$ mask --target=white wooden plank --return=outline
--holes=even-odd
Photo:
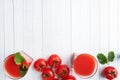
[[[100,36],[99,40],[100,38],[99,45],[100,46],[99,49],[101,53],[103,50],[104,53],[108,52],[108,45],[109,47],[108,43],[109,33],[108,35],[109,25],[108,21],[109,22],[108,20],[109,18],[108,5],[108,0],[100,0],[100,28],[99,29],[100,33],[98,34],[100,34],[99,38]]]
[[[43,26],[42,22],[43,23],[42,19],[43,15],[42,17],[43,14],[42,9],[43,9],[42,0],[34,0],[33,3],[33,29],[34,43],[34,47],[33,45],[34,49],[34,53],[36,54],[40,54],[38,55],[34,55],[34,58],[38,58],[42,56],[43,52],[42,54],[42,24]]]
[[[89,0],[72,0],[72,50],[73,52],[77,52],[78,54],[83,53],[89,53]],[[83,79],[79,77],[76,75],[75,75],[77,79],[78,80],[91,80],[89,79]]]
[[[108,0],[100,0],[100,24],[99,28],[100,26],[99,31],[99,53],[103,53],[107,56],[109,44],[109,32],[108,34],[109,30],[109,20],[108,22],[109,18],[109,7],[108,9],[109,4]],[[99,77],[100,75],[99,80],[105,80],[105,79],[102,74],[103,68],[105,68],[106,65],[101,65],[100,63],[99,72]]]
[[[23,22],[24,24],[23,20],[24,22],[23,17],[23,0],[13,0],[13,8],[14,12],[13,10],[14,14],[13,12],[14,16],[13,15],[14,21],[13,19],[14,23],[13,21],[14,29],[14,38],[15,40],[14,41],[15,45],[14,43],[15,47],[15,52],[20,51],[24,50],[23,49]],[[26,80],[23,78],[19,79],[22,80]]]
[[[100,30],[99,32],[100,26],[100,1],[98,0],[91,0],[90,3],[90,9],[89,7],[90,11],[90,14],[89,12],[90,16],[90,20],[89,18],[90,24],[89,22],[90,26],[89,24],[90,27],[89,30],[90,30],[89,34],[90,36],[90,40],[89,38],[90,42],[90,54],[92,54],[95,58],[99,50],[99,36],[100,38],[99,34]],[[91,80],[95,80],[99,79],[99,74],[100,76],[99,71],[99,69],[98,69],[96,73],[91,79]],[[99,68],[99,64],[98,67]]]
[[[33,20],[32,13],[33,13],[32,10],[32,0],[25,0],[23,6],[24,4],[24,11],[23,9],[24,15],[24,20],[23,18],[24,22],[23,32],[23,36],[24,42],[23,40],[24,45],[22,46],[24,46],[24,50],[28,52],[28,54],[33,55],[32,53],[33,47],[32,49],[33,43],[33,27],[32,20],[33,22],[32,18]]]
[[[80,53],[84,52],[88,52],[87,51],[89,48],[89,1],[87,0],[82,1],[84,0],[73,0],[72,3],[72,21],[73,25],[71,26],[73,26],[72,30],[73,28],[72,32],[73,30],[72,34],[73,32],[72,37],[73,35],[72,41],[73,39],[73,50],[71,51],[82,52]]]
[[[90,1],[90,27],[89,31],[90,29],[89,35],[90,33],[90,50],[94,52],[94,53],[90,53],[94,55],[94,54],[95,53],[98,52],[99,48],[99,32],[100,24],[99,26],[100,22],[99,24],[100,19],[99,15],[100,15],[99,11],[100,13],[100,5],[98,0],[92,0],[94,1]],[[96,55],[97,54],[95,54],[95,55]]]
[[[43,35],[42,31],[42,27],[43,23],[42,21],[43,17],[42,19],[43,15],[42,17],[43,13],[42,15],[43,11],[42,13],[43,7],[43,5],[42,0],[33,0],[33,41],[34,45],[33,46],[34,50],[33,48],[34,55],[35,56],[33,56],[36,61],[37,59],[43,57],[43,53],[42,48],[43,50],[42,45],[43,47],[42,42],[42,33]],[[34,70],[33,69],[34,80],[38,80],[42,78],[40,78],[40,73]]]
[[[0,66],[1,66],[0,70],[0,74],[1,80],[5,80],[5,74],[3,68],[3,62],[5,57],[4,48],[4,5],[2,4],[4,4],[3,0],[0,0],[0,51],[1,49],[0,58]]]
[[[14,36],[13,32],[14,34],[13,30],[14,32],[13,27],[13,5],[12,0],[4,0],[4,12],[5,18],[4,19],[5,23],[4,21],[5,25],[4,24],[5,32],[5,56],[7,56],[13,53],[14,53]],[[5,80],[10,80],[12,79],[9,79],[7,76]]]
[[[118,48],[117,49],[118,53],[117,57],[118,61],[117,65],[118,63],[118,71],[120,71],[120,63],[119,65],[120,61],[120,58],[119,60],[120,56],[120,49],[119,51],[120,47],[120,34],[119,36],[120,32],[120,1],[118,0],[118,28],[117,32],[118,36],[117,34],[118,40],[118,45],[117,43]],[[120,75],[117,77],[120,79]],[[118,73],[120,74],[120,72]]]
[[[70,19],[70,0],[43,0],[43,53],[45,58],[49,58],[47,57],[51,55],[51,54],[56,53],[62,58],[64,64],[65,63],[69,65],[70,65],[71,61],[70,63],[71,53],[72,55],[71,50],[71,37],[70,33],[71,35]]]
[[[118,43],[117,39],[118,40],[117,36],[117,32],[118,20],[117,22],[118,18],[117,20],[118,14],[118,10],[117,6],[118,8],[117,0],[112,1],[114,0],[110,0],[110,17],[109,15],[110,19],[110,24],[109,22],[110,26],[109,25],[110,29],[109,34],[110,39],[110,43],[108,44],[110,44],[109,48],[111,49],[109,50],[115,50],[116,52],[117,46],[117,41]]]
[[[34,56],[33,49],[33,0],[24,0],[23,5],[24,6],[23,9],[23,22],[24,20],[23,26],[24,24],[23,31],[23,49],[29,56],[33,57]],[[29,80],[34,79],[34,75],[32,67],[32,64],[28,72],[24,78],[25,80]]]
[[[118,0],[113,0],[115,1],[111,0],[110,1],[110,17],[109,15],[110,19],[110,24],[109,22],[110,26],[109,36],[110,34],[109,39],[110,39],[109,42],[109,50],[113,50],[115,52],[115,56],[119,55],[118,54],[118,50],[119,50],[117,43],[118,45],[118,31],[117,33],[118,29]],[[119,68],[117,64],[117,58],[116,56],[114,62],[110,63],[110,65],[114,66],[117,70]],[[120,79],[116,79],[114,80],[118,80]]]
[[[15,37],[15,52],[18,51],[24,50],[23,49],[23,22],[24,24],[23,19],[23,0],[14,0],[14,25],[15,35],[14,33]]]

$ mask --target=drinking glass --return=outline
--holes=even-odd
[[[28,55],[28,54],[23,51],[21,51],[11,54],[5,58],[3,65],[5,74],[10,78],[16,80],[17,80],[25,76],[33,60],[33,58]],[[22,56],[23,60],[22,58],[23,62],[22,60],[20,64],[16,64],[15,61],[15,54],[17,54],[16,60],[19,61],[20,60],[19,55],[21,57]]]

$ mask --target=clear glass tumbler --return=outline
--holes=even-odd
[[[3,64],[4,70],[6,75],[10,78],[16,80],[21,78],[24,77],[28,70],[33,60],[33,58],[28,55],[28,54],[23,51],[19,51],[21,52],[17,52],[6,57]]]

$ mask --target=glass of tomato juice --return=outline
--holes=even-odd
[[[33,60],[32,58],[23,51],[19,51],[21,52],[17,52],[6,57],[4,61],[3,68],[4,66],[4,70],[7,76],[12,79],[16,80],[21,78],[24,77],[28,70]]]
[[[75,73],[82,78],[89,78],[93,76],[96,72],[98,67],[97,60],[91,55],[87,53],[83,53],[81,54],[80,54],[76,56],[75,57],[73,61],[73,68]]]

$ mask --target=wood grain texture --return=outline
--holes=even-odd
[[[15,36],[14,38],[14,26],[13,22],[14,24],[13,20],[14,22],[13,18],[14,14],[13,16],[14,13],[13,8],[13,4],[12,0],[4,0],[4,9],[3,7],[4,11],[4,32],[5,30],[4,34],[5,40],[4,39],[5,43],[4,45],[5,47],[5,51],[4,55],[7,56],[13,53],[15,49],[15,45],[14,40]],[[10,80],[12,79],[9,79],[7,76],[5,80]]]
[[[1,80],[5,80],[6,76],[5,78],[5,74],[3,70],[3,64],[5,56],[5,38],[4,33],[5,35],[4,30],[4,5],[2,4],[4,4],[3,0],[0,0],[0,51],[1,49],[0,58],[0,66],[2,66],[0,69],[0,74]]]
[[[114,51],[116,56],[115,61],[106,65],[98,65],[98,70],[94,76],[92,78],[88,79],[83,79],[79,77],[71,70],[71,75],[72,73],[75,77],[76,76],[77,80],[107,80],[101,75],[100,74],[104,67],[110,65],[115,66],[118,71],[120,71],[120,17],[120,1],[118,0],[0,0],[0,53],[0,66],[4,65],[3,64],[3,59],[4,61],[5,57],[17,51],[21,51],[22,50],[29,54],[35,60],[32,62],[41,57],[47,59],[51,54],[56,53],[62,58],[63,62],[67,64],[71,67],[71,57],[73,52],[75,52],[79,54],[82,53],[89,53],[94,56],[96,57],[97,53],[100,52],[105,53],[106,57],[108,53],[108,51],[112,50]],[[30,69],[25,77],[19,80],[40,80],[40,74],[33,69],[33,62]],[[0,74],[1,80],[12,80],[8,78],[3,73],[3,68],[4,67],[0,68]],[[119,80],[120,78],[120,74],[119,76],[114,80]]]
[[[90,45],[89,40],[90,42],[89,28],[90,28],[89,23],[90,25],[89,20],[90,17],[89,12],[89,7],[90,3],[89,5],[89,0],[72,0],[72,51],[78,53],[78,54],[83,53],[89,53]],[[75,75],[77,79],[78,80],[78,79],[82,80],[82,78],[78,77],[80,76]],[[89,79],[84,79],[87,80],[91,80]]]

